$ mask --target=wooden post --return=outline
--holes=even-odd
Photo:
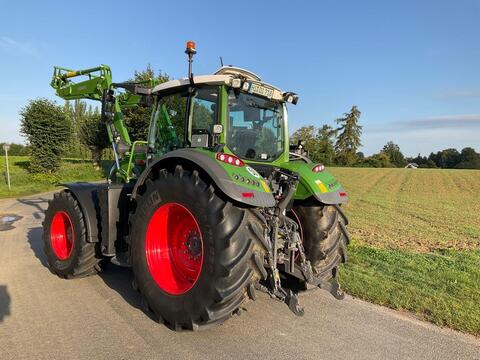
[[[9,192],[11,190],[10,179],[9,169],[8,156],[8,151],[10,147],[10,145],[9,144],[5,144],[4,143],[3,148],[5,152],[6,162],[7,176],[7,180]]]

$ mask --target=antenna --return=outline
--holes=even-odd
[[[220,62],[222,68],[224,66],[222,56],[220,56]]]

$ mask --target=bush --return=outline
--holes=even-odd
[[[362,167],[385,168],[394,166],[391,164],[390,160],[389,155],[383,152],[380,152],[364,159],[358,166]]]
[[[13,156],[27,156],[29,151],[27,146],[21,144],[11,143],[10,142],[10,147],[8,151],[8,155]],[[6,143],[0,143],[0,149],[2,152],[2,156],[3,154],[3,145]]]
[[[108,134],[105,123],[102,122],[100,118],[100,114],[91,112],[85,114],[80,126],[80,142],[91,150],[92,154],[92,160],[95,166],[99,169],[101,162],[104,148],[105,150],[110,144]]]
[[[48,173],[35,173],[34,175],[33,173],[32,179],[33,181],[42,183],[57,184],[60,180],[60,179],[57,175]]]
[[[52,173],[59,169],[60,163],[60,158],[65,146],[70,139],[72,128],[71,123],[62,108],[55,103],[47,99],[42,98],[29,101],[28,105],[22,109],[20,113],[21,119],[21,132],[26,138],[30,146],[30,151],[31,161],[29,170],[34,173]]]

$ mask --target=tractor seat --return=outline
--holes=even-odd
[[[242,156],[247,156],[247,153],[249,158],[255,158],[255,152],[254,150],[257,138],[257,133],[255,130],[247,129],[237,129],[234,133],[232,144],[233,143],[236,149],[236,153]]]

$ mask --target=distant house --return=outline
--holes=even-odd
[[[416,169],[418,168],[418,164],[416,163],[408,163],[405,167],[405,168],[409,168]]]

